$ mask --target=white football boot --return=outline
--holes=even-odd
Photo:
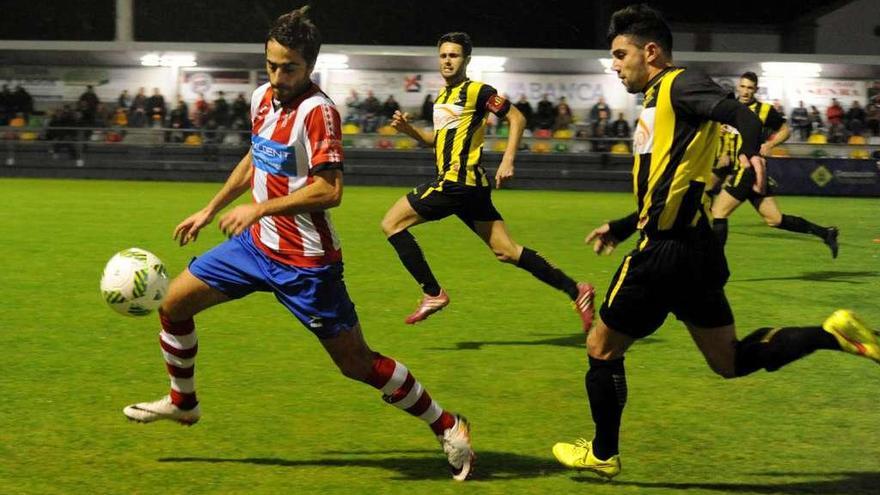
[[[149,423],[160,420],[170,420],[175,421],[183,425],[190,426],[198,422],[201,416],[200,406],[196,405],[193,409],[187,410],[180,409],[172,403],[170,396],[167,395],[156,401],[139,403],[127,406],[123,410],[124,415],[130,420],[142,423]]]
[[[454,426],[445,430],[443,434],[437,436],[446,455],[451,469],[454,481],[464,481],[470,475],[473,462],[476,456],[471,446],[470,433],[470,427],[466,418],[456,415],[456,422]]]

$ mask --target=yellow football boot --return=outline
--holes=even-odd
[[[826,319],[822,326],[824,330],[832,334],[836,338],[843,351],[868,358],[880,363],[880,342],[878,338],[879,333],[875,330],[870,328],[850,311],[841,309],[836,311]]]
[[[581,438],[573,444],[561,442],[554,445],[552,451],[557,460],[562,464],[570,468],[578,470],[587,470],[607,479],[610,479],[619,474],[621,470],[621,463],[619,455],[615,455],[606,460],[600,460],[593,454],[591,442]]]

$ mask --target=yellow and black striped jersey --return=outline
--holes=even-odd
[[[634,137],[634,159],[633,178],[635,198],[637,202],[638,226],[649,238],[658,234],[675,235],[699,224],[701,219],[709,220],[709,198],[703,193],[714,163],[719,140],[719,124],[711,120],[711,112],[721,100],[734,97],[704,74],[681,68],[671,67],[664,70],[650,81],[645,90],[644,107],[639,118]]]
[[[786,121],[785,117],[780,114],[771,104],[754,100],[746,106],[757,115],[762,124],[761,143],[767,141],[772,134],[778,131]],[[738,164],[738,160],[735,159],[739,154],[742,144],[740,136],[737,130],[730,126],[723,126],[727,128],[726,132],[722,132],[721,141],[722,150],[719,150],[719,154],[730,150],[733,164]]]
[[[736,163],[738,154],[741,147],[741,136],[737,130],[731,126],[724,124],[721,126],[719,146],[716,155],[716,165],[718,164],[717,159],[724,155],[728,156],[730,165]]]
[[[480,164],[481,160],[487,112],[491,112],[502,118],[506,115],[510,108],[510,103],[491,86],[483,83],[467,79],[456,85],[443,88],[436,99],[433,107],[434,141],[435,154],[439,181],[455,182],[464,185],[480,187],[489,187],[489,182]]]

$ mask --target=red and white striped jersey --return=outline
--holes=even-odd
[[[273,91],[270,84],[266,83],[255,90],[251,100],[253,180],[251,185],[254,201],[258,203],[289,194],[311,183],[315,173],[322,170],[342,168],[343,157],[340,116],[332,100],[315,85],[295,100],[283,106],[273,103]],[[282,263],[305,267],[323,266],[341,260],[341,247],[327,210],[289,216],[279,215],[263,217],[250,228],[255,245],[270,257]]]

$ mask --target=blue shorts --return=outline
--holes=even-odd
[[[359,321],[354,306],[347,292],[343,279],[343,266],[341,262],[315,268],[298,267],[280,263],[270,258],[254,245],[249,230],[228,240],[191,261],[188,267],[191,273],[211,287],[232,298],[240,298],[256,291],[272,292],[278,300],[308,329],[321,339],[332,338],[355,327]]]

